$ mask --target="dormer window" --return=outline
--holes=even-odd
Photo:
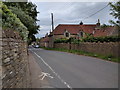
[[[95,30],[94,29],[92,34],[94,35],[95,34]]]
[[[65,36],[66,37],[70,37],[70,33],[67,31],[66,30],[64,34]]]
[[[66,37],[69,37],[69,33],[67,31],[65,34]]]
[[[83,37],[83,32],[81,30],[80,35],[80,37]]]

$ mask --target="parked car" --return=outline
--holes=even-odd
[[[35,45],[35,48],[39,48],[39,45]]]

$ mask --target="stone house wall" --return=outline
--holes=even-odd
[[[1,57],[0,55],[1,59],[0,58],[1,62],[0,64],[1,70],[0,68],[1,75],[1,88],[27,88],[29,87],[28,80],[29,82],[28,73],[29,75],[28,65],[27,44],[23,41],[18,32],[17,32],[10,30],[0,30],[0,32],[2,35],[1,34],[0,39]]]
[[[54,35],[54,40],[57,39],[64,38],[68,38],[63,35]],[[76,37],[78,35],[70,35],[69,39],[71,37]]]
[[[45,47],[45,43],[40,41],[39,43],[40,47]]]

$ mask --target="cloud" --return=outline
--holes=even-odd
[[[50,26],[43,26],[45,25],[41,26],[40,31],[39,30],[38,34],[34,35],[39,38],[41,37],[44,37],[46,33],[49,33],[50,32],[50,28],[49,30]]]
[[[80,24],[78,23],[82,20],[84,24],[95,24],[97,21],[97,19],[101,19],[100,20],[102,24],[104,23],[108,24],[108,22],[110,19],[114,19],[113,17],[109,15],[110,11],[109,12],[110,7],[109,6],[100,12],[93,16],[87,19],[83,20],[84,18],[88,17],[92,14],[99,10],[108,4],[107,2],[90,2],[92,3],[88,2],[38,2],[34,3],[37,5],[37,10],[41,13],[39,13],[37,18],[41,21],[37,22],[41,27],[40,30],[41,30],[37,36],[40,37],[44,36],[46,33],[50,31],[51,27],[51,13],[55,14],[54,15],[54,23],[55,27],[59,24],[63,24],[67,23],[66,24],[70,23],[75,24]]]

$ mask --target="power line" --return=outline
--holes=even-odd
[[[86,18],[87,19],[93,16],[99,12],[103,10],[107,7],[108,7],[109,4],[106,5],[106,6],[94,13],[87,17],[82,20],[83,22]]]

